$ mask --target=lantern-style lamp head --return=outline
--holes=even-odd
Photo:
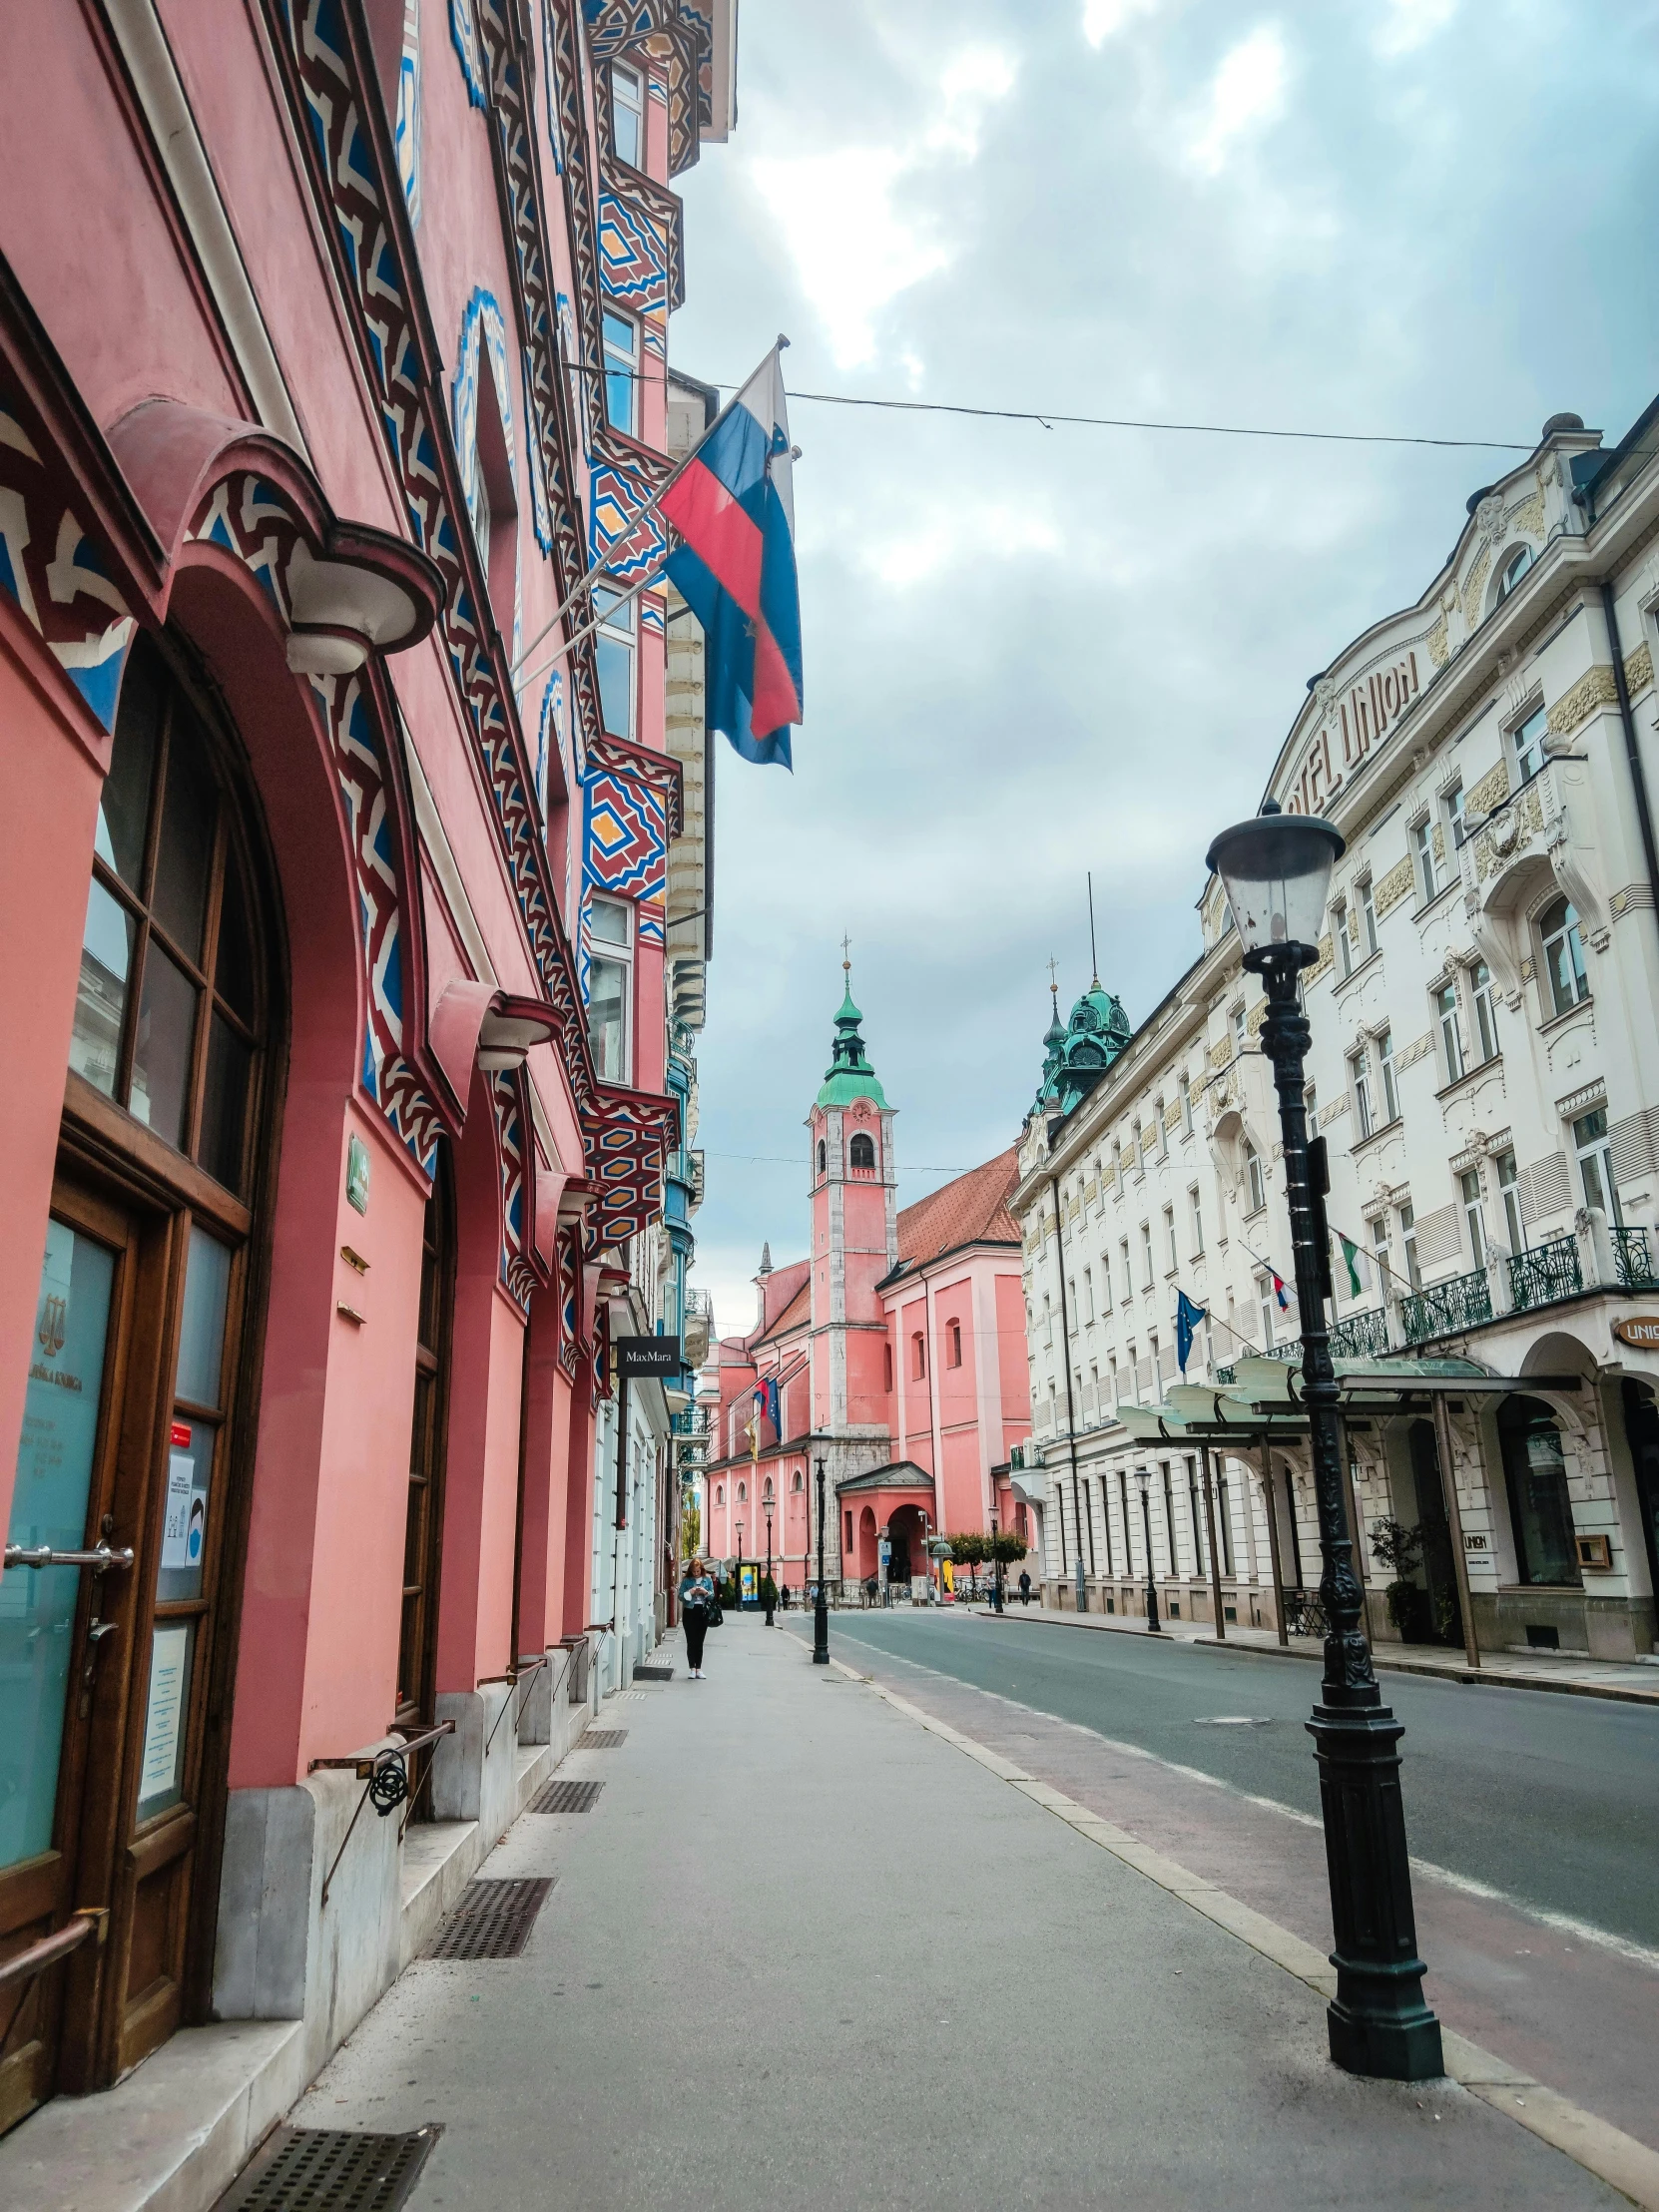
[[[1151,1477],[1150,1468],[1143,1466],[1135,1469],[1135,1479],[1144,1498],[1149,1488]]]
[[[1297,967],[1315,963],[1334,864],[1346,848],[1345,839],[1332,824],[1318,817],[1287,814],[1270,798],[1258,816],[1221,832],[1211,843],[1206,863],[1220,875],[1249,968],[1265,965],[1281,952],[1299,953]]]

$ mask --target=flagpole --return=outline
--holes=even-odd
[[[515,699],[541,674],[554,667],[561,656],[568,653],[614,617],[617,608],[628,603],[660,580],[666,574],[666,562],[619,594],[611,608],[593,618],[559,645],[549,660],[514,681]],[[521,668],[527,653],[514,668]]]
[[[765,367],[765,356],[749,379],[735,391],[682,462],[674,468],[649,501],[631,517],[618,542],[625,542],[638,526],[657,512],[665,495],[696,460],[705,445]],[[509,676],[514,679],[529,657],[556,626],[576,600],[592,590],[613,565],[609,557],[596,568],[587,572],[509,669]],[[780,333],[771,350],[772,357],[791,344],[787,335]],[[569,640],[561,650],[568,650],[577,640]]]

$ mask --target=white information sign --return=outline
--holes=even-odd
[[[195,1463],[192,1451],[174,1448],[170,1455],[161,1565],[166,1569],[184,1568],[194,1563],[189,1546]]]
[[[190,1633],[186,1625],[158,1625],[154,1631],[149,1690],[148,1714],[139,1791],[141,1802],[175,1790]]]

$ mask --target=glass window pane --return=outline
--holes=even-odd
[[[136,928],[133,917],[95,877],[90,886],[80,973],[68,1066],[109,1097],[114,1095]]]
[[[626,945],[629,941],[628,907],[625,902],[596,896],[592,899],[590,907],[590,936],[595,940],[613,944]]]
[[[633,732],[634,686],[634,656],[631,644],[600,631],[596,639],[596,660],[603,724],[607,734],[630,738]]]
[[[255,1019],[254,959],[245,883],[235,839],[227,839],[227,844],[215,978],[215,989],[251,1027]]]
[[[1558,1428],[1552,1419],[1538,1411],[1528,1418],[1528,1407],[1537,1407],[1538,1400],[1506,1400],[1498,1421],[1520,1580],[1526,1583],[1580,1585],[1582,1579],[1577,1560],[1564,1457]]]
[[[153,652],[146,646],[135,646],[122,686],[110,768],[101,798],[96,847],[101,857],[135,890],[141,889],[146,835],[163,697],[163,674]]]
[[[48,1228],[8,1536],[10,1542],[76,1549],[86,1537],[114,1265],[111,1252],[54,1220]],[[0,1867],[13,1865],[51,1848],[62,1733],[80,1584],[79,1569],[61,1567],[42,1570],[12,1569],[0,1576]]]
[[[192,1228],[174,1390],[174,1397],[207,1406],[222,1404],[221,1369],[233,1252],[198,1226]]]
[[[160,1602],[194,1599],[202,1595],[208,1533],[208,1522],[218,1424],[175,1411],[171,1426],[163,1535],[157,1581],[157,1597]]]
[[[625,995],[628,970],[624,964],[613,960],[595,957],[590,964],[589,1033],[597,1071],[602,1080],[619,1083],[626,1080],[625,1047]]]
[[[217,795],[195,726],[182,712],[177,713],[170,747],[159,853],[152,905],[157,920],[191,960],[200,960],[217,807]]]
[[[130,1100],[131,1113],[176,1148],[181,1143],[188,1092],[198,990],[153,940],[145,964]]]
[[[158,1620],[153,1631],[146,1726],[141,1763],[137,1820],[141,1825],[182,1799],[184,1771],[197,1622]]]
[[[233,1192],[241,1192],[247,1100],[252,1052],[217,1010],[211,1020],[207,1073],[198,1154],[199,1163],[214,1179]]]

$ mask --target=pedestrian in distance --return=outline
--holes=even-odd
[[[1022,1569],[1018,1579],[1022,1604],[1028,1605],[1030,1601],[1031,1587],[1031,1578],[1028,1570]]]
[[[693,1557],[678,1589],[685,1634],[689,1678],[703,1680],[704,1646],[715,1596],[714,1585],[700,1558]]]

